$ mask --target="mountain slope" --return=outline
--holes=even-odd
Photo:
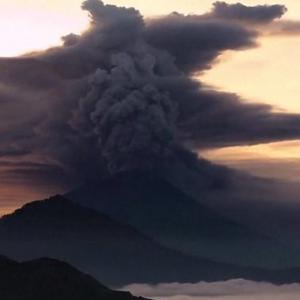
[[[200,204],[164,180],[157,177],[150,173],[134,172],[122,172],[111,178],[96,182],[91,182],[69,193],[67,197],[77,203],[102,211],[118,222],[131,225],[163,245],[183,252],[190,255],[209,258],[214,260],[243,265],[272,268],[279,268],[300,265],[300,256],[278,243],[249,229],[242,225],[221,216],[212,210]]]
[[[112,291],[103,286],[91,277],[82,273],[65,263],[49,259],[43,259],[26,262],[21,264],[10,260],[4,257],[0,257],[0,299],[5,300],[84,300],[142,300],[142,298],[133,297],[132,294]]]
[[[240,278],[249,279],[255,281],[265,281],[277,284],[300,282],[300,269],[289,269],[278,271],[269,271],[258,268],[252,268],[240,267],[229,264],[218,263],[205,259],[195,258],[161,246],[143,235],[136,230],[128,226],[119,225],[106,216],[96,211],[78,205],[60,196],[56,196],[48,200],[34,202],[26,205],[21,209],[10,215],[3,217],[0,221],[0,253],[18,260],[25,260],[48,257],[65,261],[73,265],[85,273],[89,274],[101,282],[109,286],[118,287],[134,283],[147,283],[154,284],[166,282],[194,282],[205,281],[209,282]]]

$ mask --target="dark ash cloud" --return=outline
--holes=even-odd
[[[215,148],[242,145],[254,145],[256,144],[299,139],[300,127],[300,121],[299,114],[273,112],[273,107],[269,105],[246,103],[237,95],[209,90],[205,90],[199,91],[197,87],[189,90],[181,90],[177,89],[175,93],[180,99],[185,99],[185,108],[181,111],[181,115],[178,122],[179,134],[183,141],[193,148]]]
[[[274,23],[276,24],[271,24],[269,29],[268,32],[269,35],[290,36],[298,36],[300,33],[300,22],[298,21],[283,20],[281,21]]]
[[[234,4],[228,4],[225,2],[216,1],[213,5],[213,9],[209,16],[215,18],[219,18],[223,19],[243,21],[257,23],[268,23],[273,21],[273,20],[281,18],[287,11],[286,7],[282,5],[266,5],[250,6],[246,6],[240,3]]]
[[[193,149],[220,147],[232,145],[265,143],[300,138],[300,115],[274,113],[271,106],[246,103],[236,95],[216,91],[195,80],[193,74],[213,66],[218,56],[228,50],[242,50],[255,46],[260,33],[247,24],[236,21],[236,17],[225,17],[216,12],[203,15],[184,16],[176,13],[156,19],[146,19],[135,9],[120,8],[113,5],[104,5],[101,1],[90,0],[83,3],[83,9],[89,12],[91,20],[90,27],[81,35],[70,34],[64,38],[64,46],[26,55],[20,58],[0,59],[1,72],[0,77],[0,155],[21,160],[31,154],[41,163],[52,163],[81,180],[112,171],[141,167],[154,167],[172,156],[173,144],[185,145]],[[261,24],[264,17],[269,22],[285,10],[276,6],[266,7],[255,7]],[[254,8],[243,8],[249,10],[248,19],[252,16]],[[235,11],[241,6],[229,7]],[[215,4],[215,11],[217,7],[224,4]]]
[[[225,50],[240,50],[250,48],[256,45],[255,40],[258,35],[256,32],[225,20],[217,19],[208,19],[202,16],[185,16],[177,13],[174,13],[166,17],[151,20],[147,22],[146,33],[146,38],[149,43],[157,47],[165,50],[174,56],[175,62],[179,69],[187,73],[198,72],[210,68],[214,60]]]

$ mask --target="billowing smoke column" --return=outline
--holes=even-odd
[[[108,162],[110,170],[114,172],[134,168],[151,168],[152,163],[167,156],[169,144],[173,137],[173,133],[176,117],[176,103],[171,100],[167,92],[161,91],[151,83],[156,63],[155,57],[148,53],[140,53],[135,57],[127,53],[118,53],[111,56],[112,66],[110,70],[98,69],[90,80],[90,89],[86,96],[80,99],[79,106],[74,112],[70,123],[74,129],[78,130],[81,135],[93,135],[97,136],[99,148]]]
[[[193,149],[198,149],[261,143],[299,138],[300,115],[273,112],[271,106],[244,102],[236,95],[217,91],[204,85],[194,75],[212,67],[218,57],[226,50],[241,50],[254,47],[262,26],[272,27],[272,22],[281,17],[286,10],[283,5],[249,7],[238,5],[228,5],[218,1],[209,13],[201,15],[183,15],[176,12],[166,16],[144,19],[136,9],[104,4],[97,0],[87,0],[82,6],[90,15],[90,27],[80,35],[71,34],[63,38],[64,45],[15,59],[0,61],[0,119],[0,155],[18,162],[29,162],[30,171],[39,178],[55,165],[55,179],[60,172],[62,179],[71,177],[71,181],[82,181],[107,174],[107,169],[112,172],[137,168],[147,169],[161,165],[162,161],[169,163],[168,158],[183,160],[175,149],[178,145]],[[38,166],[31,164],[37,160],[42,163]],[[18,164],[22,171],[24,167]]]
[[[155,83],[156,77],[161,76],[159,73],[163,66],[159,66],[159,57],[161,53],[148,45],[142,38],[144,23],[142,18],[136,10],[120,8],[113,6],[104,6],[102,2],[91,0],[83,3],[83,8],[90,11],[93,19],[90,29],[82,39],[75,42],[75,47],[86,47],[87,43],[91,49],[99,49],[99,54],[104,56],[105,60],[95,72],[89,76],[87,92],[78,102],[78,107],[73,110],[69,125],[82,136],[89,138],[96,138],[99,151],[108,162],[109,169],[113,172],[135,168],[151,168],[154,163],[168,156],[169,150],[169,145],[173,138],[177,111],[177,103],[171,100],[168,92],[158,87]],[[73,40],[75,36],[70,36]],[[68,42],[68,37],[64,40]]]

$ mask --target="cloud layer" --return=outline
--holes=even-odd
[[[237,300],[246,300],[250,299],[263,300],[285,299],[286,300],[296,300],[300,292],[300,286],[297,284],[282,286],[278,287],[267,283],[256,283],[239,279],[226,282],[207,283],[203,282],[195,284],[181,284],[177,283],[169,284],[160,284],[156,286],[142,285],[132,285],[124,287],[123,290],[129,291],[136,295],[140,295],[145,297],[159,299],[195,300],[214,299],[226,300],[230,299]]]

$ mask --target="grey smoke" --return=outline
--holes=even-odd
[[[167,16],[150,20],[147,24],[146,31],[146,38],[149,43],[158,47],[166,50],[175,57],[175,63],[179,69],[187,73],[199,72],[210,68],[217,57],[225,50],[240,50],[250,48],[256,45],[255,40],[259,33],[252,30],[220,18],[207,18],[204,16],[187,15],[187,16],[176,13]]]
[[[90,80],[90,89],[86,96],[80,99],[79,106],[73,113],[70,123],[73,129],[77,130],[80,135],[87,136],[96,136],[98,141],[99,149],[107,160],[111,171],[118,171],[146,166],[150,167],[155,160],[160,160],[167,157],[169,150],[169,143],[172,141],[176,118],[176,103],[171,100],[167,92],[161,91],[150,83],[155,75],[154,68],[157,62],[155,56],[148,51],[146,45],[140,45],[139,51],[134,54],[119,53],[112,56],[112,67],[109,71],[98,69]]]
[[[287,11],[287,8],[283,5],[266,5],[250,6],[246,6],[240,3],[234,4],[227,4],[226,2],[218,1],[213,4],[213,9],[210,16],[220,18],[250,22],[257,23],[267,23],[272,21],[276,19],[280,19]]]
[[[168,157],[172,160],[174,143],[193,149],[222,147],[230,145],[256,144],[300,138],[300,118],[299,114],[274,113],[271,106],[245,103],[238,95],[219,92],[193,79],[191,74],[214,66],[219,55],[228,50],[242,50],[256,46],[256,39],[261,33],[246,23],[242,23],[234,16],[223,16],[210,13],[202,15],[186,16],[177,13],[155,19],[146,19],[135,9],[119,8],[113,5],[104,5],[101,1],[89,0],[82,7],[90,13],[91,21],[90,28],[81,35],[70,34],[64,38],[65,45],[13,59],[0,59],[0,94],[1,116],[0,151],[4,158],[14,157],[20,161],[35,160],[53,164],[76,182],[107,173],[107,165],[113,171],[139,167],[157,167]],[[268,22],[280,16],[283,9],[272,7],[257,7]],[[251,15],[254,8],[242,7]]]

